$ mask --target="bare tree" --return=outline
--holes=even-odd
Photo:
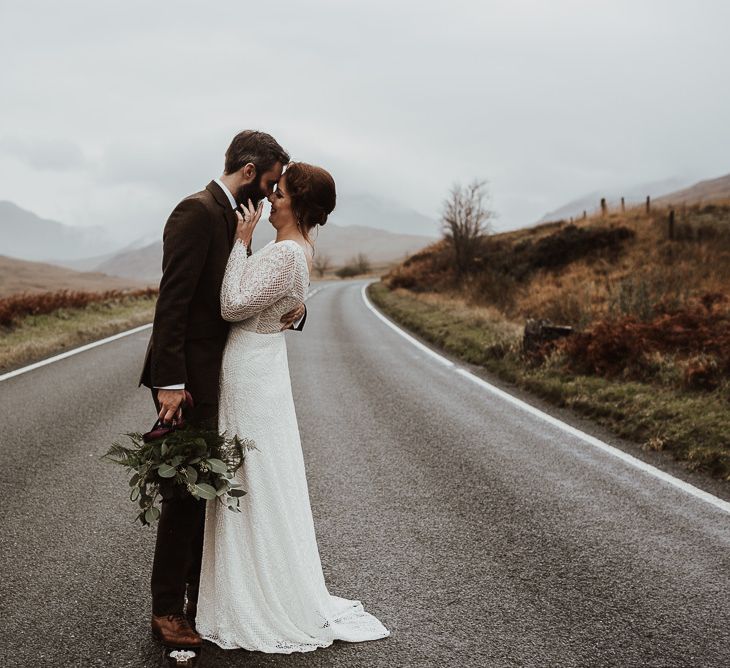
[[[363,253],[359,253],[354,260],[354,263],[358,270],[360,274],[365,274],[371,272],[371,264],[368,257]]]
[[[445,237],[452,246],[454,251],[457,274],[461,277],[471,269],[481,238],[491,233],[491,222],[495,214],[487,206],[488,201],[487,182],[482,180],[475,180],[467,186],[457,184],[451,189],[449,198],[445,200],[441,222]]]
[[[332,261],[330,256],[323,254],[315,254],[313,261],[313,268],[318,276],[318,277],[322,278],[327,271],[332,268]]]

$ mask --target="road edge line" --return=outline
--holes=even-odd
[[[376,309],[367,295],[367,287],[375,281],[370,281],[362,286],[361,295],[366,307],[394,331],[436,360],[452,368],[457,373],[497,396],[559,428],[568,433],[579,438],[588,444],[609,454],[642,471],[673,486],[730,514],[730,503],[639,459],[628,453],[570,425],[493,385],[464,368],[455,364],[413,337]]]
[[[0,382],[4,381],[61,360],[102,345],[145,330],[152,327],[152,323],[148,323],[143,325],[82,346],[51,357],[4,374],[0,375]]]

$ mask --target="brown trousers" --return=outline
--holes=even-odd
[[[176,484],[172,489],[164,490],[158,527],[151,579],[152,605],[153,615],[158,616],[183,613],[186,594],[189,601],[197,602],[202,558],[205,515],[205,500],[197,500]],[[185,418],[191,424],[202,424],[217,429],[218,404],[197,404],[194,409],[185,412]],[[152,389],[153,399],[158,412],[157,390]]]

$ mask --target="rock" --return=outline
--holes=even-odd
[[[569,326],[554,325],[549,320],[537,319],[528,319],[525,325],[522,344],[522,351],[524,355],[537,361],[543,359],[547,343],[548,344],[570,335],[573,333],[573,328]]]

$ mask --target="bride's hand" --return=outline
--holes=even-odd
[[[255,209],[252,202],[249,198],[247,206],[241,205],[242,212],[237,209],[235,211],[238,221],[236,233],[236,238],[241,240],[247,247],[251,245],[252,236],[256,225],[260,219],[263,209],[263,199]]]

